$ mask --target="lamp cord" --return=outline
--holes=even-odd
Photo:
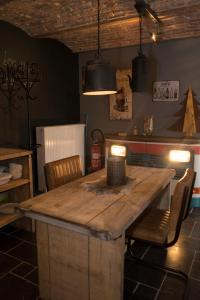
[[[140,39],[140,43],[139,54],[142,54],[142,17],[143,16],[139,15],[139,27]]]
[[[97,33],[97,58],[101,57],[100,56],[100,0],[97,0],[97,20],[98,24]]]

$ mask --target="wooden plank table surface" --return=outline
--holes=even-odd
[[[116,194],[113,187],[113,193],[108,193],[96,194],[95,191],[89,191],[84,187],[84,183],[91,182],[105,178],[105,170],[100,171],[86,176],[41,195],[33,198],[23,203],[20,207],[27,211],[41,215],[48,216],[58,220],[66,222],[74,226],[78,225],[92,234],[101,236],[106,239],[114,239],[121,235],[122,231],[126,229],[146,208],[159,193],[166,187],[170,180],[174,176],[175,171],[171,169],[164,169],[128,166],[126,166],[126,172],[128,177],[133,179],[128,188],[122,185],[122,191]]]
[[[175,170],[127,166],[126,171],[128,178],[127,184],[122,186],[108,189],[104,188],[99,188],[98,184],[106,181],[106,175],[105,170],[96,172],[26,201],[20,205],[20,210],[28,216],[36,220],[37,243],[39,272],[40,297],[45,300],[115,300],[123,300],[123,292],[124,253],[125,241],[125,231],[164,190],[168,190],[170,181],[175,174]]]

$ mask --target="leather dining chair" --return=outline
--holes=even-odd
[[[64,184],[79,178],[82,177],[81,165],[80,160],[80,156],[78,155],[74,155],[76,156],[69,157],[62,159],[58,160],[45,164],[44,169],[47,189],[48,191],[60,186]]]
[[[184,211],[183,220],[186,220],[189,214],[191,207],[191,205],[193,190],[196,178],[196,172],[194,172],[194,171],[190,169],[187,171],[191,173],[191,183],[189,180],[188,185],[188,195],[186,203],[186,206]]]
[[[155,207],[153,207],[145,214],[141,217],[135,225],[134,224],[129,227],[126,233],[127,243],[127,248],[128,252],[133,258],[138,260],[142,263],[154,268],[166,270],[175,274],[187,280],[187,275],[183,272],[166,266],[162,266],[155,263],[148,262],[143,259],[136,257],[133,250],[132,244],[132,240],[145,242],[148,245],[156,246],[162,248],[167,248],[173,246],[177,241],[179,237],[182,222],[188,214],[189,207],[192,195],[193,188],[196,174],[192,169],[187,169],[184,175],[178,182],[175,187],[174,193],[172,198],[170,210],[161,210]]]

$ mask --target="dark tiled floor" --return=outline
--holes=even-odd
[[[11,226],[6,226],[0,233],[0,299],[9,300],[39,300],[38,275],[36,251],[35,235],[22,230],[17,229]],[[199,299],[200,291],[200,209],[195,209],[189,216],[182,227],[181,235],[176,245],[166,250],[161,250],[152,247],[148,247],[144,244],[138,242],[134,244],[134,251],[136,255],[148,261],[153,262],[161,263],[169,267],[173,267],[181,270],[185,272],[189,275],[189,281],[187,287],[186,300],[195,300]],[[160,271],[143,266],[126,255],[125,258],[125,267],[124,300],[179,300],[183,299],[184,282],[172,275],[163,271]]]
[[[35,235],[26,231],[17,229],[12,226],[5,226],[0,232],[0,299],[5,300],[34,300],[39,299],[39,294],[37,274],[37,261],[36,252]]]

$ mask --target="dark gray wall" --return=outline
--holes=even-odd
[[[1,67],[5,52],[7,57],[18,62],[25,61],[38,63],[40,70],[40,83],[35,85],[31,92],[31,97],[37,97],[36,101],[29,101],[30,105],[31,124],[33,137],[34,142],[35,126],[56,125],[70,123],[75,123],[79,122],[80,116],[80,108],[78,88],[79,84],[78,77],[78,55],[75,54],[62,43],[53,39],[33,39],[20,29],[4,21],[0,21],[0,38],[1,42],[0,49],[0,65]],[[11,106],[10,104],[7,110],[1,108],[8,102],[6,98],[0,90],[0,146],[26,147],[28,138],[27,129],[27,118],[25,96],[25,91],[21,88],[16,95],[16,97],[12,97]],[[18,97],[23,97],[24,99],[19,100]]]
[[[129,121],[109,121],[109,101],[108,96],[80,96],[80,106],[81,118],[84,119],[84,114],[88,114],[88,129],[89,133],[93,128],[98,128],[102,129],[104,133],[113,132],[122,130],[130,132],[135,124],[139,127],[140,135],[143,131],[143,119],[146,114],[154,114],[154,135],[165,136],[182,136],[181,133],[168,130],[168,128],[178,119],[174,115],[181,107],[180,102],[185,99],[185,94],[189,86],[191,86],[196,95],[196,99],[200,102],[200,56],[199,52],[200,46],[200,38],[179,40],[163,42],[159,42],[159,44],[149,44],[143,46],[143,51],[146,56],[152,56],[157,62],[157,80],[180,80],[180,94],[179,101],[175,102],[152,102],[152,95],[145,93],[133,93],[133,120]],[[118,68],[131,68],[131,61],[137,54],[137,47],[129,47],[125,48],[106,50],[102,52],[104,58],[108,60]],[[93,59],[95,53],[81,53],[79,59],[80,75],[82,66],[90,59]],[[80,90],[81,88],[81,77],[80,79]]]
[[[78,123],[80,120],[79,83],[78,71],[78,55],[74,53],[59,41],[52,39],[33,39],[20,29],[4,21],[0,21],[0,67],[2,67],[5,51],[8,58],[20,62],[22,61],[31,63],[33,62],[38,64],[40,69],[40,82],[34,86],[31,92],[31,97],[36,98],[34,101],[29,101],[30,107],[32,141],[33,147],[35,143],[35,127],[40,126],[56,125],[74,123]],[[16,97],[12,97],[8,109],[2,109],[9,102],[0,89],[0,147],[6,147],[8,146],[15,147],[29,148],[29,135],[27,119],[27,110],[25,92],[22,88],[17,92]],[[33,168],[34,182],[37,182],[36,173],[36,151],[33,151]],[[0,71],[0,81],[2,78],[2,74]],[[37,189],[36,183],[33,189]]]

